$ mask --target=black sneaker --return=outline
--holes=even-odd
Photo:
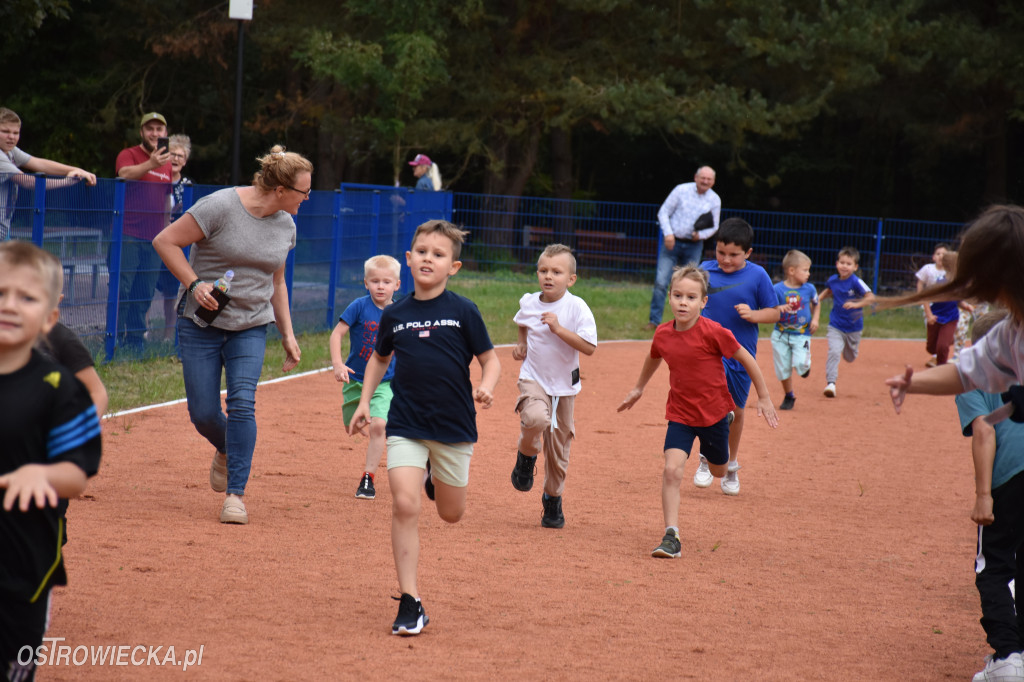
[[[428,460],[425,473],[424,486],[427,497],[431,500],[435,500],[435,487],[431,475],[431,466],[429,460]]]
[[[429,623],[429,619],[426,615],[421,602],[407,593],[403,593],[400,598],[391,597],[400,602],[398,613],[392,627],[392,635],[417,635]]]
[[[514,487],[518,490],[524,492],[531,490],[533,483],[536,470],[536,456],[526,456],[517,451],[517,459],[516,464],[511,475],[511,481]]]
[[[786,395],[784,399],[779,408],[781,410],[790,410],[794,407],[795,401],[795,397]]]
[[[367,499],[371,500],[375,499],[375,488],[373,480],[368,472],[364,474],[355,494],[355,497],[361,499]]]
[[[542,526],[548,528],[562,528],[565,524],[565,519],[562,511],[561,504],[562,498],[549,496],[545,492],[542,496],[542,502],[544,510],[542,518]]]
[[[675,531],[671,530],[667,530],[659,546],[652,551],[652,557],[665,558],[677,558],[681,556],[681,543]]]

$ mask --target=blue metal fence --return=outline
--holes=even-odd
[[[411,291],[411,278],[402,258],[416,225],[432,218],[449,219],[471,232],[462,253],[464,276],[508,277],[511,272],[530,271],[544,245],[558,241],[574,247],[581,272],[591,282],[628,280],[645,283],[652,281],[660,242],[657,220],[658,205],[451,193],[427,193],[386,186],[344,184],[336,191],[314,191],[296,217],[298,240],[285,268],[296,331],[329,330],[347,303],[364,293],[362,263],[373,254],[388,253],[403,262],[403,291]],[[36,176],[21,176],[27,186],[17,187],[9,176],[0,176],[0,239],[9,225],[11,237],[30,240],[58,255],[65,266],[65,285],[61,319],[78,333],[100,358],[119,359],[117,325],[129,305],[142,303],[150,308],[142,329],[129,330],[146,335],[145,354],[173,354],[174,338],[164,338],[168,329],[160,292],[132,300],[121,297],[117,283],[122,271],[124,205],[131,182],[101,178],[94,187]],[[954,241],[963,225],[948,223],[723,209],[722,218],[741,216],[754,227],[754,259],[778,279],[781,259],[787,250],[798,247],[812,258],[812,280],[820,287],[833,272],[837,250],[849,244],[861,252],[861,276],[878,292],[914,288],[914,271],[929,259],[935,242]],[[185,208],[221,186],[197,185],[185,192]],[[713,258],[713,243],[707,243],[706,257]]]

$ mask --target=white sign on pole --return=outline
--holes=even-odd
[[[253,12],[253,0],[229,0],[229,18],[237,20],[252,20]]]

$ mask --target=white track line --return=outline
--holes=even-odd
[[[171,406],[186,402],[186,398],[157,404],[144,406],[104,415],[103,419],[125,416],[159,408]],[[318,369],[259,382],[258,386],[282,382],[331,371],[331,367]],[[647,339],[622,339],[601,341],[599,345],[605,345],[615,343],[633,343],[643,341],[650,341]],[[888,339],[861,339],[865,341],[875,340],[892,341],[909,341],[921,343],[924,339],[902,339],[890,338]],[[515,344],[498,344],[494,348],[504,348],[513,346]],[[811,340],[828,341],[824,337]],[[225,395],[227,391],[221,391],[221,395]]]

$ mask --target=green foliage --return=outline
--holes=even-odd
[[[1014,2],[958,3],[947,0],[836,0],[765,3],[759,0],[523,0],[511,3],[488,0],[360,0],[259,3],[252,22],[229,21],[223,3],[187,0],[172,4],[122,0],[10,0],[0,6],[6,39],[0,46],[5,105],[23,115],[25,149],[111,177],[116,151],[138,140],[138,114],[155,109],[167,115],[172,131],[191,135],[195,149],[187,172],[202,183],[225,183],[230,169],[238,27],[244,27],[242,170],[246,177],[255,169],[253,158],[278,141],[315,159],[317,188],[334,188],[339,180],[378,182],[408,177],[408,154],[422,150],[443,161],[448,184],[518,197],[527,187],[540,191],[587,190],[577,158],[590,150],[553,153],[549,133],[562,130],[577,149],[585,142],[601,149],[642,143],[663,165],[711,150],[730,166],[719,171],[723,184],[734,175],[731,204],[751,208],[761,198],[787,196],[793,209],[838,211],[877,212],[877,204],[913,201],[923,211],[940,211],[947,197],[960,195],[972,212],[985,199],[1005,198],[1011,147],[1024,117],[1024,72],[1018,47],[1024,9]],[[966,192],[942,191],[958,183],[947,170],[964,159],[987,164],[987,173],[969,173]],[[564,189],[569,165],[580,188]]]

